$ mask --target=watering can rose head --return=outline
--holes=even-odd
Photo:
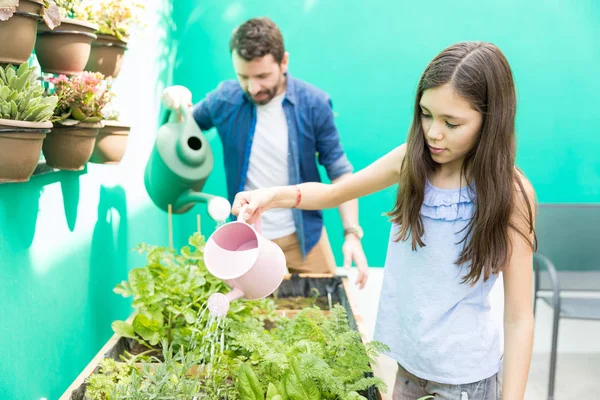
[[[113,98],[113,93],[111,92],[112,80],[110,77],[106,78],[100,73],[85,72],[69,77],[62,75],[55,78],[49,78],[48,81],[54,85],[54,91],[59,99],[56,107],[54,111],[54,121],[62,121],[70,119],[82,122],[100,122],[103,118],[102,112],[104,108]]]

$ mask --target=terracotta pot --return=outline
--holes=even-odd
[[[97,34],[97,38],[92,43],[91,53],[87,64],[85,68],[86,71],[95,72],[99,72],[106,76],[110,76],[116,78],[120,71],[124,55],[127,48],[127,42],[120,40],[114,36]]]
[[[43,152],[47,165],[57,169],[77,171],[82,170],[87,162],[88,162],[93,151],[97,135],[102,125],[101,123],[81,123],[71,126],[66,126],[56,123],[43,142]]]
[[[101,164],[119,164],[126,150],[130,130],[130,126],[115,121],[105,120],[103,122],[104,127],[100,129],[100,130],[95,143],[95,147],[92,155],[89,162]]]
[[[49,122],[40,123],[0,119],[0,182],[24,182],[29,180],[37,165],[40,158],[43,141],[53,124]]]
[[[71,19],[65,19],[61,21],[61,25],[51,30],[44,24],[39,25],[35,49],[36,55],[42,71],[46,73],[72,75],[80,73],[84,70],[90,54],[92,41],[97,37],[94,33],[98,26],[87,22]]]
[[[0,21],[0,59],[0,64],[7,64],[11,63],[17,65],[24,63],[28,60],[33,51],[36,40],[36,34],[42,6],[41,0],[21,0],[15,14],[6,21]]]

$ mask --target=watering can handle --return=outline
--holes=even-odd
[[[254,223],[256,230],[260,233],[262,233],[262,224],[260,211],[258,211],[258,215],[255,224]],[[247,205],[246,205],[241,208],[241,209],[239,214],[237,220],[242,222],[247,223],[244,217],[245,213],[246,213]]]

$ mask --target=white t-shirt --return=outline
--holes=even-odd
[[[288,146],[288,127],[282,103],[286,92],[273,98],[267,105],[257,105],[257,119],[250,157],[245,190],[251,190],[276,186],[284,186],[289,185]],[[272,209],[262,213],[263,236],[271,240],[291,235],[296,231],[292,211],[288,209]]]

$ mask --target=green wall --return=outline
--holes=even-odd
[[[140,242],[168,245],[168,216],[150,202],[143,185],[143,170],[155,138],[159,116],[159,96],[165,82],[170,80],[171,51],[164,40],[170,30],[168,1],[159,1],[148,5],[149,28],[142,38],[135,38],[126,56],[122,71],[115,83],[118,104],[124,121],[132,125],[127,153],[119,166],[91,165],[82,173],[59,172],[32,178],[28,183],[0,184],[0,398],[20,400],[57,400],[112,334],[111,325],[112,320],[126,318],[131,312],[130,301],[112,293],[113,287],[127,276],[128,269],[144,265],[145,258],[131,250]],[[173,221],[175,245],[182,245],[196,228],[196,213],[201,212],[207,232],[214,227],[205,215],[204,206],[197,206],[186,215],[176,216]]]
[[[600,202],[599,105],[600,81],[594,77],[600,69],[600,5],[592,0],[572,2],[566,0],[546,1],[501,0],[486,2],[475,0],[455,2],[436,0],[425,2],[348,0],[344,1],[288,0],[207,1],[174,0],[176,59],[173,83],[186,85],[193,91],[196,102],[222,79],[235,79],[228,52],[228,41],[233,28],[248,18],[265,15],[270,17],[281,27],[290,57],[290,73],[322,88],[331,94],[344,147],[356,168],[362,168],[405,140],[411,117],[415,89],[420,75],[430,60],[446,46],[461,40],[483,40],[495,42],[506,55],[514,71],[518,92],[518,162],[535,186],[540,202]],[[383,266],[389,226],[382,214],[393,206],[394,190],[390,189],[360,200],[360,219],[367,232],[364,241],[370,265]],[[341,227],[336,209],[326,212],[326,219],[337,260],[341,263]],[[216,179],[208,187],[224,191],[223,184]]]

